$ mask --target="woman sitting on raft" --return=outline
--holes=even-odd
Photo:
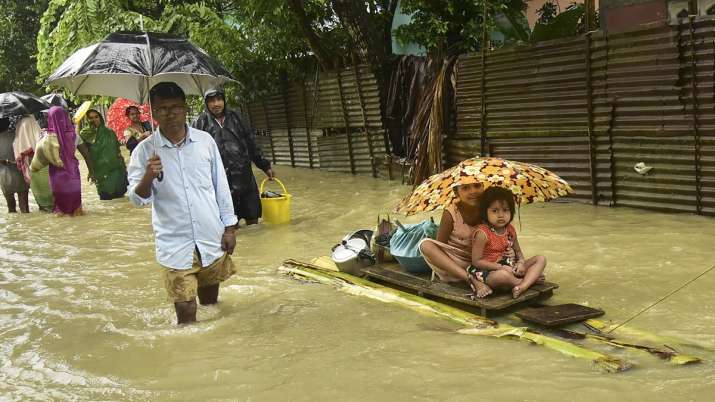
[[[455,282],[464,281],[470,286],[476,297],[485,297],[493,292],[491,288],[477,277],[468,275],[467,269],[472,266],[472,258],[473,242],[477,228],[482,222],[479,205],[479,199],[484,190],[484,186],[472,177],[466,176],[452,188],[458,198],[454,204],[446,208],[441,219],[436,240],[426,238],[419,244],[420,250],[426,261],[438,277],[445,282]],[[511,248],[505,252],[505,257],[513,258],[515,252]]]

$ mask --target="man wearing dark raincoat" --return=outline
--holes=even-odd
[[[261,207],[258,188],[251,166],[252,162],[271,179],[275,176],[269,161],[264,158],[260,149],[256,144],[253,131],[248,122],[238,113],[225,107],[225,93],[219,89],[209,89],[204,95],[206,109],[193,124],[193,127],[211,134],[218,146],[227,177],[233,202],[235,212],[239,220],[243,218],[247,225],[256,224],[261,214]]]

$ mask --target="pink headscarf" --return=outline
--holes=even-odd
[[[76,132],[67,111],[61,107],[58,106],[54,106],[49,109],[48,118],[48,132],[54,133],[57,136],[60,147],[60,155],[66,167],[69,161],[68,158],[76,159],[74,157],[76,146]]]

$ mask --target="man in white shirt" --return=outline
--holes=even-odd
[[[201,304],[213,304],[217,302],[220,283],[236,272],[230,256],[234,251],[236,218],[225,172],[217,146],[210,134],[187,126],[185,93],[176,83],[160,82],[149,91],[153,114],[159,125],[152,135],[135,148],[128,168],[129,198],[137,206],[152,204],[152,222],[155,234],[157,261],[164,267],[164,280],[168,295],[174,303],[179,324],[196,321],[196,295]]]

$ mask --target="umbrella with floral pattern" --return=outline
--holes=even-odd
[[[434,175],[425,180],[408,195],[400,201],[395,209],[396,212],[410,215],[446,207],[455,201],[454,186],[475,183],[481,183],[487,188],[491,186],[497,186],[509,189],[514,193],[519,203],[530,203],[540,201],[547,201],[570,194],[573,190],[568,183],[557,175],[545,169],[535,165],[491,157],[478,157],[465,160],[445,171]]]
[[[143,122],[152,120],[151,119],[149,107],[146,103],[141,105],[131,100],[124,98],[117,98],[109,108],[107,114],[107,127],[111,128],[116,134],[119,141],[123,143],[124,141],[124,130],[132,124],[129,118],[126,114],[126,109],[130,106],[136,107],[140,110],[141,120]]]

